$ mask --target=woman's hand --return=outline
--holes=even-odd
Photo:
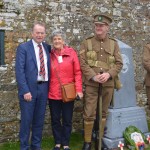
[[[79,92],[75,95],[79,96],[80,99],[84,98],[83,97],[83,93],[81,92]]]

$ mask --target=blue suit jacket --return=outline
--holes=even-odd
[[[31,39],[30,41],[29,41],[25,43],[20,44],[17,49],[16,58],[16,64],[15,68],[16,72],[16,79],[18,86],[18,94],[21,96],[31,91],[32,97],[36,97],[37,93],[37,82],[38,70],[36,58],[34,47]],[[48,79],[50,76],[50,55],[49,53],[51,48],[49,44],[43,43],[44,48],[46,52],[47,58],[48,75]]]

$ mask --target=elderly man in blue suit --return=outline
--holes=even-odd
[[[43,42],[45,38],[46,34],[45,24],[39,22],[35,22],[33,26],[32,31],[32,39],[29,41],[25,43],[20,44],[17,49],[16,58],[16,79],[18,86],[18,93],[19,97],[21,114],[20,135],[20,149],[23,150],[29,150],[31,147],[31,150],[41,150],[41,143],[43,126],[46,107],[48,96],[48,81],[50,77],[50,57],[49,52],[51,47],[45,43]],[[31,133],[32,133],[31,138],[31,142],[29,142],[30,134]]]

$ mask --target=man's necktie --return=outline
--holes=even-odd
[[[42,77],[43,75],[44,80],[45,78],[45,72],[44,59],[43,50],[41,45],[39,43],[38,48],[39,46],[39,51],[40,65],[40,73],[39,73]]]

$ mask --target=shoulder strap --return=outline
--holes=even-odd
[[[87,39],[88,49],[88,51],[92,51],[92,43],[91,39]]]
[[[115,41],[110,39],[110,46],[111,54],[113,57],[114,51]]]

